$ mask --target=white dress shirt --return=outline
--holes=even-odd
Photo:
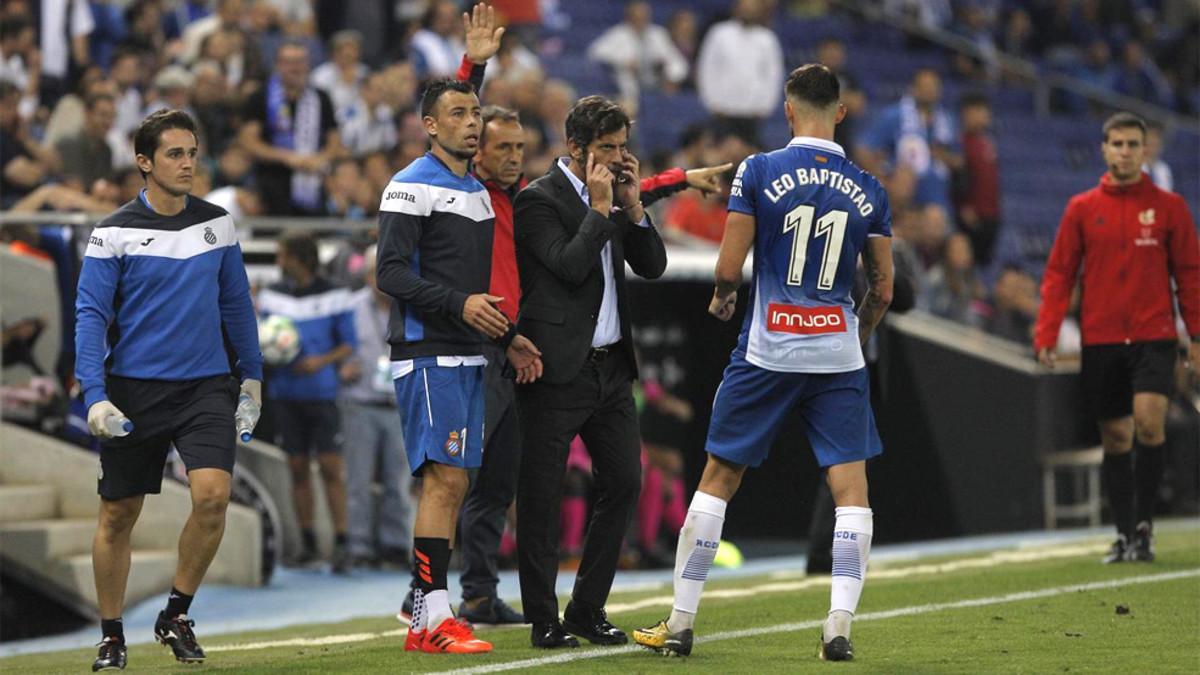
[[[775,113],[785,81],[783,52],[775,33],[763,26],[746,24],[733,19],[713,25],[700,47],[696,69],[696,82],[701,100],[710,112],[730,117],[763,118]]]
[[[601,253],[601,260],[604,282],[604,289],[599,313],[596,318],[596,325],[591,343],[593,348],[608,346],[621,340],[620,320],[618,311],[612,255],[612,240],[606,242]],[[585,205],[590,209],[590,201],[587,186],[569,168],[569,158],[562,157],[558,161],[558,167],[567,177]],[[637,225],[641,227],[650,227],[648,220],[644,214],[642,219]]]

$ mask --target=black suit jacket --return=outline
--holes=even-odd
[[[637,366],[633,350],[625,276],[626,261],[635,273],[650,280],[662,276],[667,264],[665,246],[654,227],[640,227],[621,212],[605,218],[585,204],[557,162],[546,175],[536,180],[518,194],[514,204],[514,234],[522,294],[518,322],[519,332],[529,338],[542,352],[545,382],[560,384],[572,381],[580,372],[591,346],[604,289],[601,255],[605,243],[612,241],[612,258],[623,354],[636,374]]]

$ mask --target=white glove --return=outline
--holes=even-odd
[[[107,400],[103,400],[95,403],[89,408],[87,418],[88,426],[91,433],[98,438],[107,439],[113,438],[105,426],[105,422],[107,418],[114,415],[124,417],[124,415],[117,407]]]
[[[255,403],[257,405],[261,407],[262,403],[261,386],[261,380],[247,379],[241,383],[240,391],[249,395]]]

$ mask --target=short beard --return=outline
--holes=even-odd
[[[463,149],[455,149],[443,143],[435,137],[435,141],[445,152],[458,159],[466,161],[475,158],[476,152]]]

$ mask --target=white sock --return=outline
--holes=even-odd
[[[437,589],[429,592],[425,597],[426,613],[426,626],[428,630],[436,630],[445,619],[453,618],[453,613],[450,606],[448,598],[448,591],[444,589]]]
[[[410,628],[412,632],[419,633],[426,629],[426,616],[427,618],[426,603],[424,593],[421,589],[415,588],[413,591],[413,605],[410,623]]]
[[[827,640],[837,635],[849,636],[849,625],[848,618],[856,612],[867,570],[871,539],[873,534],[873,512],[869,507],[837,507],[832,549],[832,572],[830,616],[826,623]],[[827,632],[831,630],[837,631],[832,635]]]
[[[668,622],[668,629],[674,633],[693,627],[704,584],[719,545],[727,503],[723,500],[711,495],[697,491],[694,495],[678,539],[674,579],[674,603]]]

